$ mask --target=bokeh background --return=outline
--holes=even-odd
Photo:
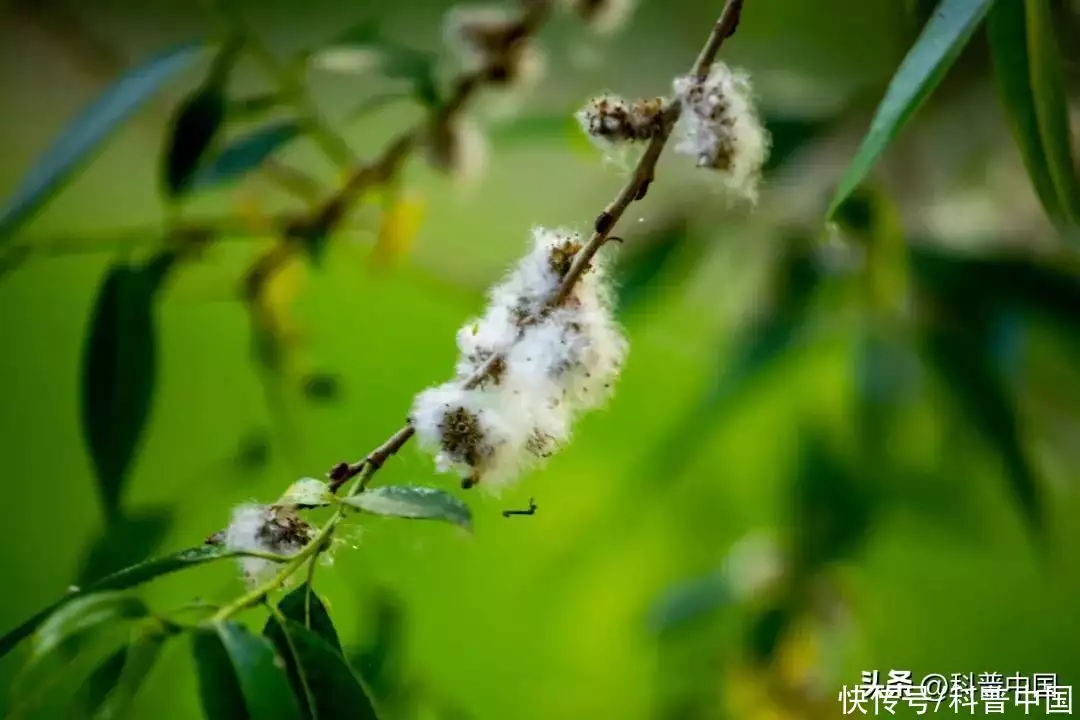
[[[747,0],[742,27],[722,55],[751,72],[775,146],[757,209],[730,202],[705,177],[669,156],[646,200],[633,206],[619,228],[620,309],[632,348],[612,405],[582,421],[573,444],[501,497],[462,491],[411,444],[378,475],[379,482],[434,484],[462,495],[476,514],[472,537],[443,525],[367,519],[355,524],[316,578],[341,634],[371,684],[400,718],[692,718],[839,717],[838,691],[865,670],[909,669],[915,674],[1056,672],[1065,685],[1080,680],[1080,541],[1075,477],[1080,447],[1076,259],[1041,215],[998,105],[982,32],[884,158],[872,181],[829,230],[821,223],[828,196],[932,2]],[[209,65],[187,72],[116,134],[88,167],[15,239],[29,256],[0,279],[0,447],[3,459],[0,629],[12,627],[74,583],[139,558],[196,544],[224,525],[237,502],[274,499],[293,480],[362,456],[401,424],[415,391],[449,377],[455,357],[454,331],[483,307],[483,291],[523,251],[533,224],[587,229],[626,175],[573,133],[568,114],[596,91],[661,95],[694,58],[721,4],[696,0],[642,0],[620,33],[601,38],[564,16],[542,32],[549,72],[529,93],[487,96],[472,111],[488,136],[488,163],[471,184],[444,177],[417,157],[406,167],[396,229],[387,230],[377,192],[329,242],[323,263],[295,262],[269,292],[287,360],[276,374],[252,360],[252,317],[239,289],[246,269],[275,240],[258,234],[260,218],[297,203],[259,176],[167,211],[158,190],[163,139],[171,113]],[[25,1],[0,10],[0,196],[11,193],[57,133],[120,72],[168,45],[215,32],[197,3]],[[154,251],[169,211],[185,218],[239,217],[251,230],[224,234],[175,273],[155,309],[159,338],[158,379],[150,419],[116,517],[106,522],[79,422],[80,370],[94,293],[113,258]],[[324,45],[344,29],[370,19],[399,42],[439,51],[445,0],[275,2],[237,2],[250,29],[281,57]],[[354,107],[393,86],[380,73],[305,71],[311,97],[356,154],[366,158],[422,110],[404,100],[353,120]],[[185,640],[171,644],[137,700],[135,716],[169,720],[199,717],[196,684]],[[214,566],[162,579],[144,590],[155,608],[231,596],[242,587],[230,567]],[[310,141],[299,140],[281,158],[331,188],[342,175]],[[74,667],[26,716],[69,717],[63,704],[80,684]],[[270,87],[256,64],[244,60],[231,83],[238,96]],[[1079,48],[1075,9],[1060,3],[1063,49]],[[0,662],[0,692],[10,697],[21,655]],[[526,507],[535,498],[535,516],[503,518],[500,510]]]

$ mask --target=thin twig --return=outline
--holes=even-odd
[[[557,306],[566,299],[599,250],[609,238],[612,231],[630,204],[643,198],[655,174],[656,165],[682,108],[677,99],[665,109],[661,132],[654,136],[637,165],[629,182],[597,218],[592,236],[576,255],[574,261],[556,291],[546,305],[547,310]],[[328,472],[331,490],[335,493],[347,480],[363,473],[357,491],[362,491],[378,469],[410,439],[416,430],[409,421],[377,449],[363,459],[354,463],[339,463]],[[690,71],[699,77],[706,76],[725,40],[733,35],[738,25],[744,0],[728,0],[707,41]],[[495,354],[463,382],[465,389],[474,388],[488,378],[494,368],[505,359],[500,354]],[[542,313],[527,319],[526,324],[541,320]]]
[[[376,158],[353,169],[339,189],[319,206],[312,216],[291,224],[286,233],[290,252],[299,252],[316,238],[322,238],[334,231],[368,190],[391,179],[416,148],[422,145],[431,129],[452,121],[475,97],[487,84],[496,69],[495,65],[485,64],[478,68],[463,74],[454,81],[449,95],[432,116],[425,117],[390,141]],[[518,38],[527,38],[535,35],[551,13],[553,0],[527,0],[520,18],[508,32]],[[269,269],[268,276],[283,266],[288,257],[283,256],[281,265]]]

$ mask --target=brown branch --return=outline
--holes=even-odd
[[[431,129],[452,121],[487,84],[498,82],[498,61],[494,59],[475,70],[462,74],[453,84],[453,90],[432,116],[426,117],[401,133],[388,143],[377,158],[354,169],[337,192],[323,202],[310,217],[297,219],[286,228],[287,245],[292,253],[300,252],[308,244],[333,232],[365,193],[373,187],[390,180],[415,149],[422,144]],[[515,24],[509,28],[508,34],[520,41],[535,35],[551,13],[553,0],[526,0],[524,10]],[[277,266],[265,268],[267,279],[282,267],[291,255],[283,253]]]
[[[681,110],[680,103],[676,99],[665,109],[661,132],[654,136],[637,165],[629,182],[597,218],[592,236],[576,255],[574,261],[556,291],[546,304],[546,309],[556,307],[566,299],[599,250],[610,237],[611,232],[631,203],[643,199],[655,174],[655,168]],[[416,431],[409,421],[378,448],[363,459],[352,464],[343,462],[336,465],[329,471],[330,487],[334,493],[351,478],[361,476],[355,492],[362,491],[387,459],[403,447]],[[728,0],[707,41],[690,71],[699,77],[704,78],[726,39],[734,34],[738,25],[744,0]],[[466,389],[474,388],[490,375],[495,366],[504,361],[503,355],[495,354],[463,383]],[[543,312],[526,320],[527,325],[542,319]]]

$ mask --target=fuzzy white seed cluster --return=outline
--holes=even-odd
[[[530,85],[540,78],[546,66],[545,58],[522,30],[519,13],[505,7],[480,5],[454,7],[445,14],[443,28],[444,42],[459,59],[466,70],[472,72],[485,71],[486,80],[496,84],[513,85]]]
[[[234,509],[229,526],[224,530],[223,544],[228,550],[269,553],[283,555],[292,555],[300,551],[311,538],[311,526],[297,516],[295,507],[257,504],[252,503],[239,506]],[[239,564],[246,580],[253,585],[273,572],[275,565],[271,560],[254,557],[239,557]]]
[[[574,417],[607,401],[627,352],[627,343],[613,315],[610,279],[603,264],[595,259],[563,303],[554,309],[546,307],[582,246],[580,236],[570,230],[535,228],[533,232],[533,248],[489,294],[489,305],[482,316],[466,323],[457,334],[459,357],[454,380],[421,392],[415,399],[410,418],[422,446],[434,453],[439,471],[457,471],[465,488],[479,483],[496,492],[569,440]],[[470,388],[468,378],[492,361],[487,379]]]
[[[662,97],[629,101],[617,95],[611,94],[602,94],[591,99],[575,115],[579,125],[592,142],[603,150],[607,150],[621,144],[642,142],[650,140],[663,128],[663,115],[666,103]]]
[[[769,151],[770,139],[758,116],[749,75],[743,71],[733,70],[720,61],[712,65],[704,81],[692,75],[677,77],[673,84],[675,96],[682,104],[682,112],[675,128],[676,137],[675,152],[693,157],[699,166],[717,171],[726,187],[752,202],[756,200],[762,167]]]

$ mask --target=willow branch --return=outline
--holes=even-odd
[[[597,217],[593,234],[575,257],[574,261],[542,311],[526,320],[526,325],[538,322],[545,314],[565,301],[629,206],[634,202],[643,199],[655,175],[655,168],[681,111],[681,106],[677,98],[665,109],[661,130],[652,139],[638,163],[628,183]],[[364,459],[353,463],[338,463],[328,473],[331,490],[335,492],[352,477],[361,476],[355,492],[362,491],[388,458],[400,450],[415,433],[413,426],[408,422]],[[704,78],[726,39],[732,36],[738,27],[744,0],[728,0],[691,70],[698,78]],[[495,367],[506,360],[501,354],[496,353],[462,383],[466,389],[473,389],[490,376]]]
[[[336,192],[320,204],[311,216],[292,223],[286,233],[291,252],[298,252],[313,238],[324,237],[335,230],[367,191],[393,178],[411,155],[423,142],[432,128],[450,122],[462,112],[489,83],[498,68],[492,64],[485,64],[475,70],[462,74],[453,82],[450,94],[433,114],[423,118],[391,140],[377,157],[370,161],[356,166]],[[528,38],[535,35],[551,13],[553,0],[528,0],[520,17],[509,32],[519,38]],[[269,267],[267,278],[277,269]],[[282,255],[282,265],[290,256]]]

